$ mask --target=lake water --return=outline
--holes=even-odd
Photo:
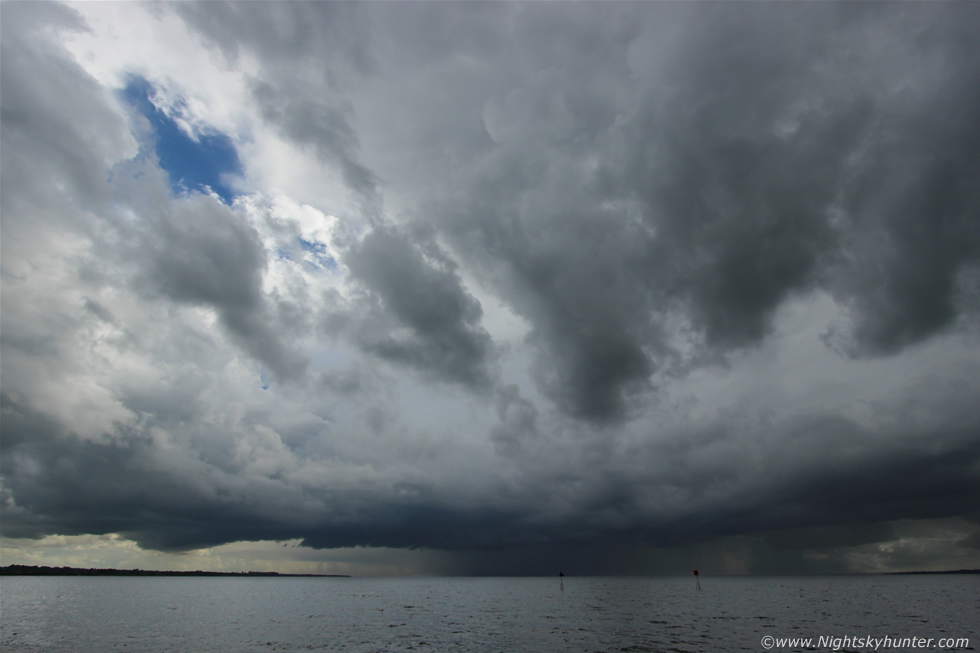
[[[486,652],[535,651],[760,651],[762,637],[813,637],[812,650],[874,650],[829,639],[819,646],[818,637],[933,637],[932,651],[941,637],[969,638],[968,651],[980,647],[980,576],[951,576],[862,576],[747,578],[701,578],[702,591],[695,591],[694,578],[566,578],[561,592],[556,578],[421,578],[399,579],[331,578],[3,577],[0,581],[0,648],[4,651],[290,651],[329,650],[359,652],[382,651]],[[775,645],[773,650],[804,650],[804,646]]]

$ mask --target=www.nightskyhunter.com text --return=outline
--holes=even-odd
[[[767,635],[762,638],[761,642],[763,649],[768,650],[788,648],[819,649],[827,649],[835,651],[854,648],[867,650],[926,649],[954,650],[969,648],[969,638],[941,637],[943,638],[872,636],[822,636],[815,638],[783,638]]]

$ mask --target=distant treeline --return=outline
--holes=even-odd
[[[980,574],[980,569],[963,569],[959,570],[937,571],[917,571],[895,572],[890,572],[891,574],[896,575],[928,574]]]
[[[133,569],[95,569],[64,567],[50,567],[18,565],[0,566],[0,575],[59,576],[161,576],[228,577],[350,577],[349,575],[331,574],[281,574],[277,572],[258,572],[254,571],[244,572],[186,571],[168,571]]]

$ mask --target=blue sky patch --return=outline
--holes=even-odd
[[[302,250],[309,252],[314,260],[307,260],[307,263],[315,268],[320,267],[324,267],[331,271],[336,271],[337,267],[337,263],[334,258],[329,255],[326,244],[314,241],[309,241],[299,237],[298,241]]]
[[[194,190],[202,191],[209,186],[225,203],[230,204],[237,193],[223,181],[221,177],[229,175],[241,175],[243,170],[234,145],[228,136],[215,130],[199,135],[197,141],[192,138],[169,116],[152,103],[154,86],[141,76],[132,76],[123,92],[124,99],[145,117],[152,127],[156,153],[161,167],[168,175],[172,191],[179,194]]]

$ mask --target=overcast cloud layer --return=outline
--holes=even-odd
[[[549,573],[557,560],[591,573],[669,570],[696,562],[722,572],[980,567],[980,45],[980,5],[965,3],[288,3],[60,4],[5,2],[2,7],[2,350],[2,533],[9,541],[106,533],[164,553],[267,540],[295,541],[299,551],[359,546],[442,550],[429,569],[465,573]],[[734,568],[720,562],[732,548],[756,552]]]

